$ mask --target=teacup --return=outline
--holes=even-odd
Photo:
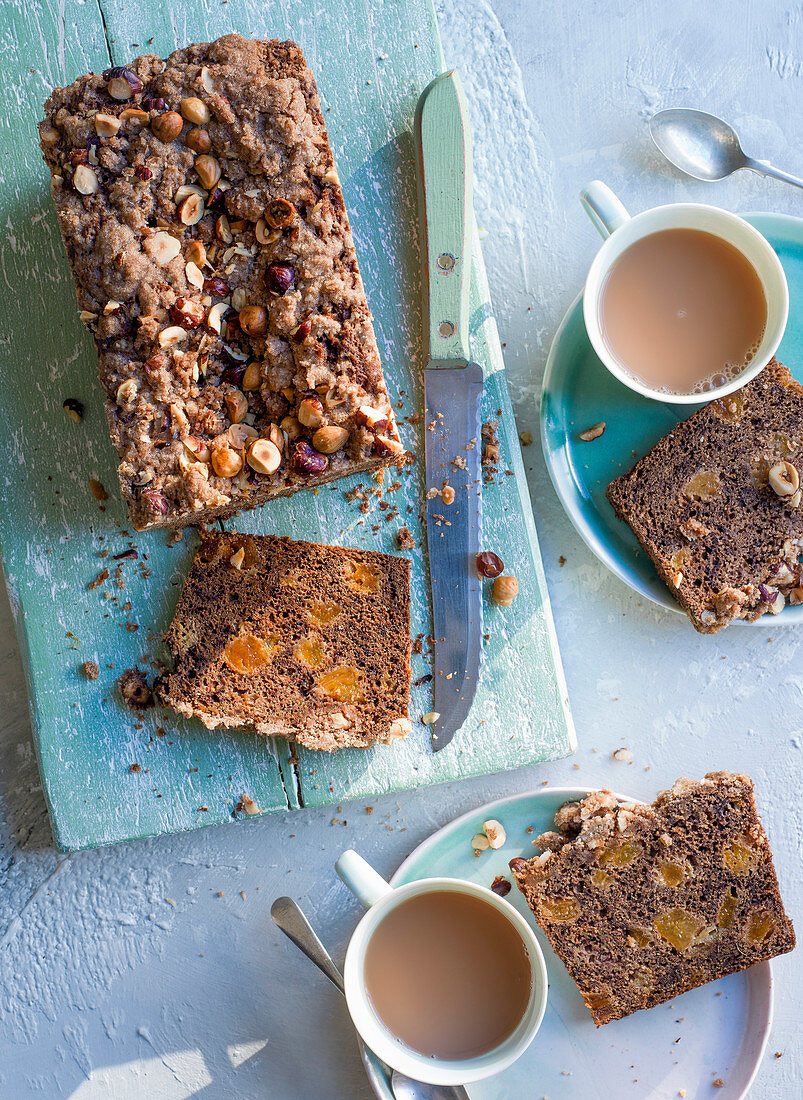
[[[781,341],[787,323],[789,300],[787,281],[780,261],[767,240],[745,220],[730,212],[704,204],[682,203],[659,206],[631,217],[616,195],[601,181],[593,181],[580,192],[580,199],[588,215],[605,240],[590,267],[583,292],[583,314],[588,335],[598,357],[610,373],[628,387],[648,398],[678,404],[693,404],[724,396],[740,388],[760,373],[773,357]],[[767,307],[766,325],[759,343],[746,365],[733,377],[700,393],[678,393],[652,387],[629,371],[612,353],[604,338],[600,318],[600,297],[612,267],[628,248],[644,238],[663,230],[671,229],[699,230],[717,237],[737,250],[749,262],[761,283]]]
[[[364,1041],[387,1065],[412,1078],[435,1085],[463,1085],[494,1075],[512,1064],[530,1045],[542,1022],[547,1000],[547,973],[541,949],[529,924],[508,902],[487,888],[469,882],[447,878],[430,878],[393,888],[356,852],[348,849],[336,862],[337,872],[348,888],[368,910],[359,923],[349,943],[344,968],[344,980],[347,1003],[354,1025]],[[402,903],[425,894],[436,894],[444,891],[453,892],[479,900],[504,916],[520,938],[529,969],[529,995],[522,1015],[513,1030],[499,1045],[475,1057],[451,1060],[436,1059],[411,1048],[390,1031],[376,1010],[366,987],[365,964],[368,946],[379,925]],[[466,958],[465,965],[470,967],[472,959]]]

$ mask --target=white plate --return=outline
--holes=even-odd
[[[612,1100],[673,1100],[684,1089],[686,1100],[742,1100],[752,1083],[766,1047],[772,1019],[772,976],[769,962],[686,993],[667,1003],[597,1029],[573,982],[541,932],[515,885],[507,897],[535,928],[544,951],[550,981],[548,1006],[542,1027],[528,1051],[514,1066],[492,1079],[469,1086],[470,1100]],[[508,862],[512,857],[533,854],[527,827],[533,825],[535,835],[553,826],[554,811],[564,802],[588,794],[589,788],[549,788],[489,803],[454,820],[425,840],[401,865],[391,881],[395,885],[435,875],[456,877],[490,886],[497,874],[510,878]],[[475,857],[469,841],[490,816],[501,821],[508,833],[505,847]],[[393,1100],[387,1079],[376,1072],[368,1074],[379,1100]],[[712,1087],[718,1077],[725,1083],[721,1089]]]

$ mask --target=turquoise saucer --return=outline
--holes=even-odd
[[[547,362],[543,384],[541,411],[542,444],[549,475],[568,515],[583,540],[605,565],[639,594],[670,610],[681,611],[627,525],[617,518],[604,493],[610,481],[627,470],[679,421],[686,418],[701,405],[678,407],[642,397],[613,378],[598,359],[588,339],[583,319],[581,294],[565,315],[554,339]],[[744,217],[768,239],[781,260],[789,283],[790,303],[789,322],[777,357],[803,382],[803,219],[778,214],[760,213]],[[764,615],[756,623],[776,626],[803,622],[803,605],[785,608],[779,616]],[[603,435],[590,443],[579,440],[579,433],[602,420],[608,424]]]

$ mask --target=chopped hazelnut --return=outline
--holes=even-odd
[[[301,424],[309,428],[316,429],[320,427],[324,421],[323,408],[319,398],[308,397],[303,399],[299,404],[297,416]]]
[[[591,441],[602,436],[606,428],[606,422],[600,422],[595,424],[588,429],[580,433],[579,438],[584,441]]]
[[[248,401],[244,394],[239,390],[235,390],[225,394],[224,400],[230,419],[233,424],[238,424],[242,422],[248,411]]]

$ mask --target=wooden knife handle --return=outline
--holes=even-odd
[[[470,121],[464,92],[457,72],[453,70],[438,77],[429,84],[420,97],[416,113],[416,127],[419,156],[420,207],[423,233],[425,346],[431,360],[469,360],[469,297],[471,270],[472,154]]]

